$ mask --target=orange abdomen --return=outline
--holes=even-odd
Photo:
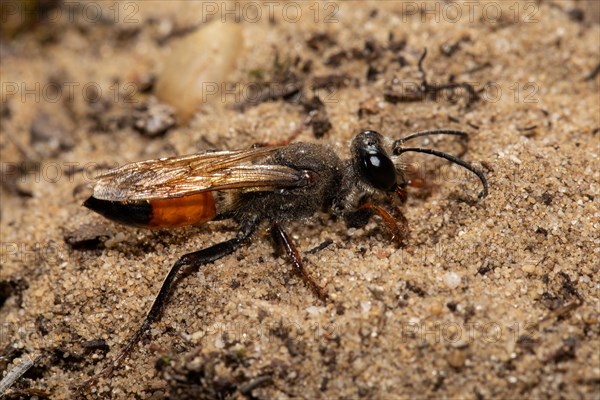
[[[194,195],[184,197],[158,200],[150,200],[149,203],[152,208],[152,213],[151,218],[148,224],[148,228],[171,228],[203,223],[212,220],[216,215],[216,210],[214,198],[212,192],[207,191]]]
[[[84,202],[85,206],[109,219],[122,224],[147,228],[171,228],[203,223],[212,220],[216,215],[215,201],[212,192],[208,191],[184,197],[138,201],[118,201],[99,199],[92,196]]]

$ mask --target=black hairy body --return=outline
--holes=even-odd
[[[282,188],[272,191],[248,191],[235,193],[226,215],[231,212],[236,220],[241,220],[252,218],[262,221],[282,221],[297,220],[313,216],[316,212],[330,210],[341,190],[343,163],[330,147],[307,143],[294,143],[279,150],[266,160],[265,164],[271,164],[287,166],[305,174],[307,178],[306,185],[293,188]]]

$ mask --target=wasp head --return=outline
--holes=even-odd
[[[397,159],[402,153],[411,152],[424,153],[445,159],[464,168],[473,173],[480,179],[483,188],[478,197],[487,197],[488,189],[487,181],[483,173],[458,157],[437,150],[417,147],[403,147],[404,143],[416,138],[435,135],[453,135],[465,139],[469,136],[464,131],[448,130],[438,130],[418,132],[398,140],[394,141],[385,138],[376,131],[366,130],[359,133],[352,142],[353,166],[354,172],[363,185],[374,190],[389,192],[395,191],[399,185],[405,185],[405,179],[403,171]],[[390,148],[396,164],[388,154],[386,148]]]
[[[353,166],[356,174],[363,183],[375,189],[386,192],[391,192],[395,191],[398,185],[399,171],[385,149],[385,138],[376,131],[366,130],[358,134],[353,141],[351,147],[353,158]]]

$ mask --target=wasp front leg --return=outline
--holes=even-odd
[[[435,188],[434,182],[432,180],[425,172],[415,164],[407,164],[405,172],[406,178],[404,182],[403,188],[399,189],[400,192],[396,192],[402,197],[407,198],[407,193],[406,189],[409,187],[416,190],[411,191],[414,197],[425,199],[431,196]],[[404,191],[403,195],[399,193]]]
[[[385,224],[386,228],[392,235],[392,240],[397,240],[400,245],[404,245],[404,240],[408,237],[410,230],[409,231],[408,221],[399,208],[394,206],[391,213],[383,207],[374,204],[369,201],[362,205],[357,210],[345,213],[344,218],[347,226],[357,228],[364,227],[373,215],[379,216]]]

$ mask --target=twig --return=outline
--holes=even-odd
[[[10,387],[22,376],[42,357],[38,354],[34,356],[28,355],[19,363],[10,370],[0,382],[0,396],[3,396]]]

